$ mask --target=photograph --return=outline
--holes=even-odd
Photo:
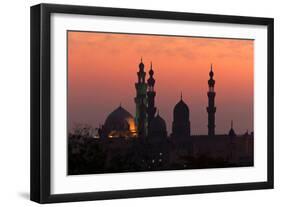
[[[67,148],[67,175],[73,175],[174,170],[192,170],[197,169],[249,167],[254,165],[254,53],[255,41],[251,39],[169,35],[158,34],[116,33],[111,32],[67,30]]]
[[[234,15],[228,12],[201,12],[179,11],[155,9],[98,6],[54,4],[37,4],[30,8],[30,199],[39,203],[52,203],[178,195],[257,190],[274,188],[274,18],[248,14],[248,10],[244,15]]]

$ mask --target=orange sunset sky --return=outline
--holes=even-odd
[[[180,99],[181,90],[185,102],[189,107],[190,112],[191,134],[207,134],[207,113],[206,109],[208,102],[207,96],[210,65],[213,64],[216,96],[215,102],[217,107],[216,118],[216,134],[223,134],[228,133],[232,119],[236,133],[241,134],[253,130],[253,96],[254,40],[246,40],[191,37],[149,35],[86,32],[80,32],[68,31],[68,125],[70,130],[76,124],[88,124],[93,127],[97,127],[104,122],[109,113],[113,111],[120,104],[134,116],[135,112],[135,106],[134,99],[136,92],[134,85],[137,79],[138,66],[142,57],[146,73],[148,71],[152,60],[154,72],[156,96],[156,106],[162,116],[166,121],[168,133],[170,133],[173,119],[173,108]]]

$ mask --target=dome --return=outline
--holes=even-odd
[[[158,114],[157,115],[157,116],[152,119],[149,127],[149,134],[152,136],[157,136],[166,137],[167,133],[166,127],[166,123],[164,119]]]
[[[107,117],[103,127],[103,130],[106,135],[107,136],[111,138],[116,137],[135,137],[136,135],[136,127],[135,123],[134,118],[129,112],[120,106],[111,113]]]
[[[174,109],[174,120],[177,119],[178,121],[179,117],[183,117],[179,119],[182,120],[182,119],[185,120],[185,119],[188,120],[189,118],[189,109],[186,103],[181,99],[175,106]]]
[[[189,113],[189,109],[186,103],[182,100],[182,96],[181,95],[181,100],[175,105],[173,113],[173,121],[172,132],[173,136],[178,137],[185,137],[190,136],[190,128]]]
[[[151,125],[150,123],[151,128],[156,129],[163,131],[163,130],[166,131],[166,124],[164,119],[158,114],[158,115],[151,120]]]

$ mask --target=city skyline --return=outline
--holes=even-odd
[[[155,80],[155,89],[157,93],[155,99],[157,108],[167,124],[167,132],[171,134],[173,115],[173,107],[180,100],[181,94],[190,111],[191,135],[206,134],[208,121],[206,108],[208,104],[207,94],[210,65],[213,64],[214,76],[216,83],[216,134],[227,134],[230,128],[231,119],[233,120],[235,131],[240,135],[248,130],[253,132],[253,40],[242,40],[184,37],[137,35],[102,33],[68,32],[68,102],[69,126],[78,123],[88,124],[93,127],[97,127],[104,122],[109,113],[118,107],[120,103],[134,116],[135,112],[135,105],[134,101],[135,93],[134,85],[139,62],[142,56],[147,76],[152,60]],[[225,59],[230,58],[240,60],[237,64],[234,60],[229,66]],[[128,56],[120,55],[116,48],[126,52]],[[126,49],[133,50],[136,54],[128,55]],[[172,51],[186,54],[179,54],[182,58],[177,58]],[[196,53],[200,53],[204,60],[199,61]],[[184,48],[193,51],[187,54]],[[156,51],[151,54],[151,49]],[[147,44],[141,44],[144,40]],[[201,47],[196,49],[194,45]],[[95,52],[99,47],[99,53]],[[238,67],[234,71],[232,67]],[[164,59],[163,55],[170,60]],[[158,52],[158,55],[153,54]]]

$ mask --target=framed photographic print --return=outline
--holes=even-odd
[[[46,4],[42,4],[31,7],[31,200],[42,203],[77,201],[186,194],[246,190],[273,188],[273,19],[269,18],[200,14],[159,11]]]

